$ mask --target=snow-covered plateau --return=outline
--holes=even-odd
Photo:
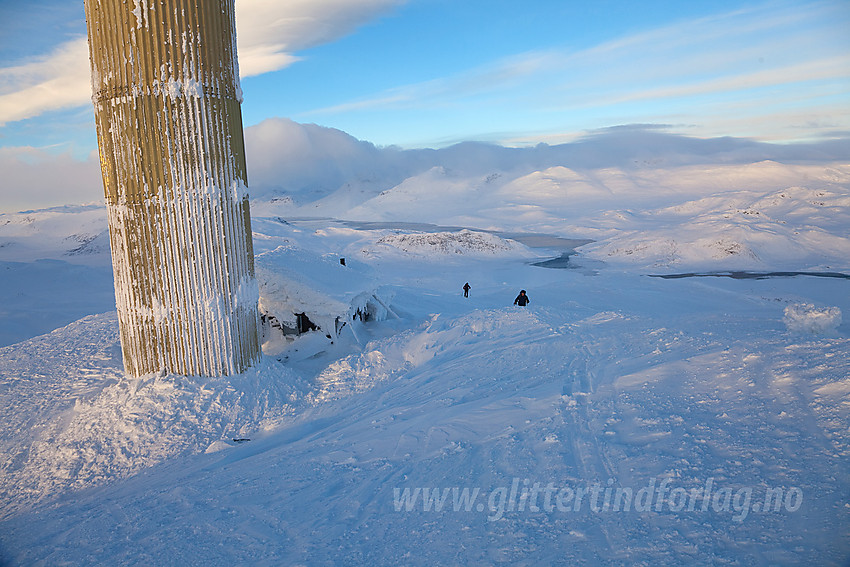
[[[270,185],[271,173],[256,166],[259,181],[252,205],[256,270],[265,325],[264,360],[242,376],[206,378],[158,374],[131,380],[123,374],[104,209],[99,204],[0,214],[0,423],[0,563],[12,565],[431,565],[558,564],[847,565],[850,553],[850,164],[832,159],[794,161],[735,146],[721,155],[669,150],[602,163],[590,146],[516,154],[463,144],[453,152],[388,157],[392,151],[358,146],[349,169],[288,172],[300,185],[287,196]],[[513,305],[520,288],[528,292],[529,306]]]

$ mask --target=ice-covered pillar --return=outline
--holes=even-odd
[[[85,0],[95,113],[111,243],[116,296],[125,369],[132,377],[163,370],[184,375],[228,375],[242,372],[259,359],[258,288],[255,281],[242,127],[233,0]]]

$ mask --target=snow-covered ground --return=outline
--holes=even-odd
[[[850,281],[850,202],[850,166],[840,163],[783,164],[777,161],[610,166],[582,170],[561,165],[497,169],[481,159],[478,168],[431,167],[405,178],[340,185],[338,190],[256,199],[253,227],[262,308],[285,328],[295,326],[295,313],[305,312],[322,330],[287,337],[269,324],[262,365],[239,377],[209,379],[158,374],[131,381],[122,372],[103,209],[92,205],[0,215],[0,269],[4,271],[0,358],[0,556],[8,564],[418,564],[847,564],[850,550]],[[557,238],[506,238],[514,232],[590,240],[558,270],[533,265],[566,252]],[[739,272],[809,272],[809,276],[760,277]],[[520,288],[529,291],[529,307],[511,305]]]

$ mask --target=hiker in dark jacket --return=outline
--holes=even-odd
[[[521,290],[518,296],[515,298],[514,305],[522,306],[526,306],[530,301],[527,295],[525,290]]]
[[[468,282],[463,286],[464,296],[465,297],[469,297],[469,291],[471,288],[470,284]]]

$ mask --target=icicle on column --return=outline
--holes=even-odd
[[[85,0],[92,74],[93,99],[109,225],[120,332],[126,372],[133,377],[159,371],[205,376],[239,374],[259,358],[258,291],[254,271],[235,41],[234,0]]]

